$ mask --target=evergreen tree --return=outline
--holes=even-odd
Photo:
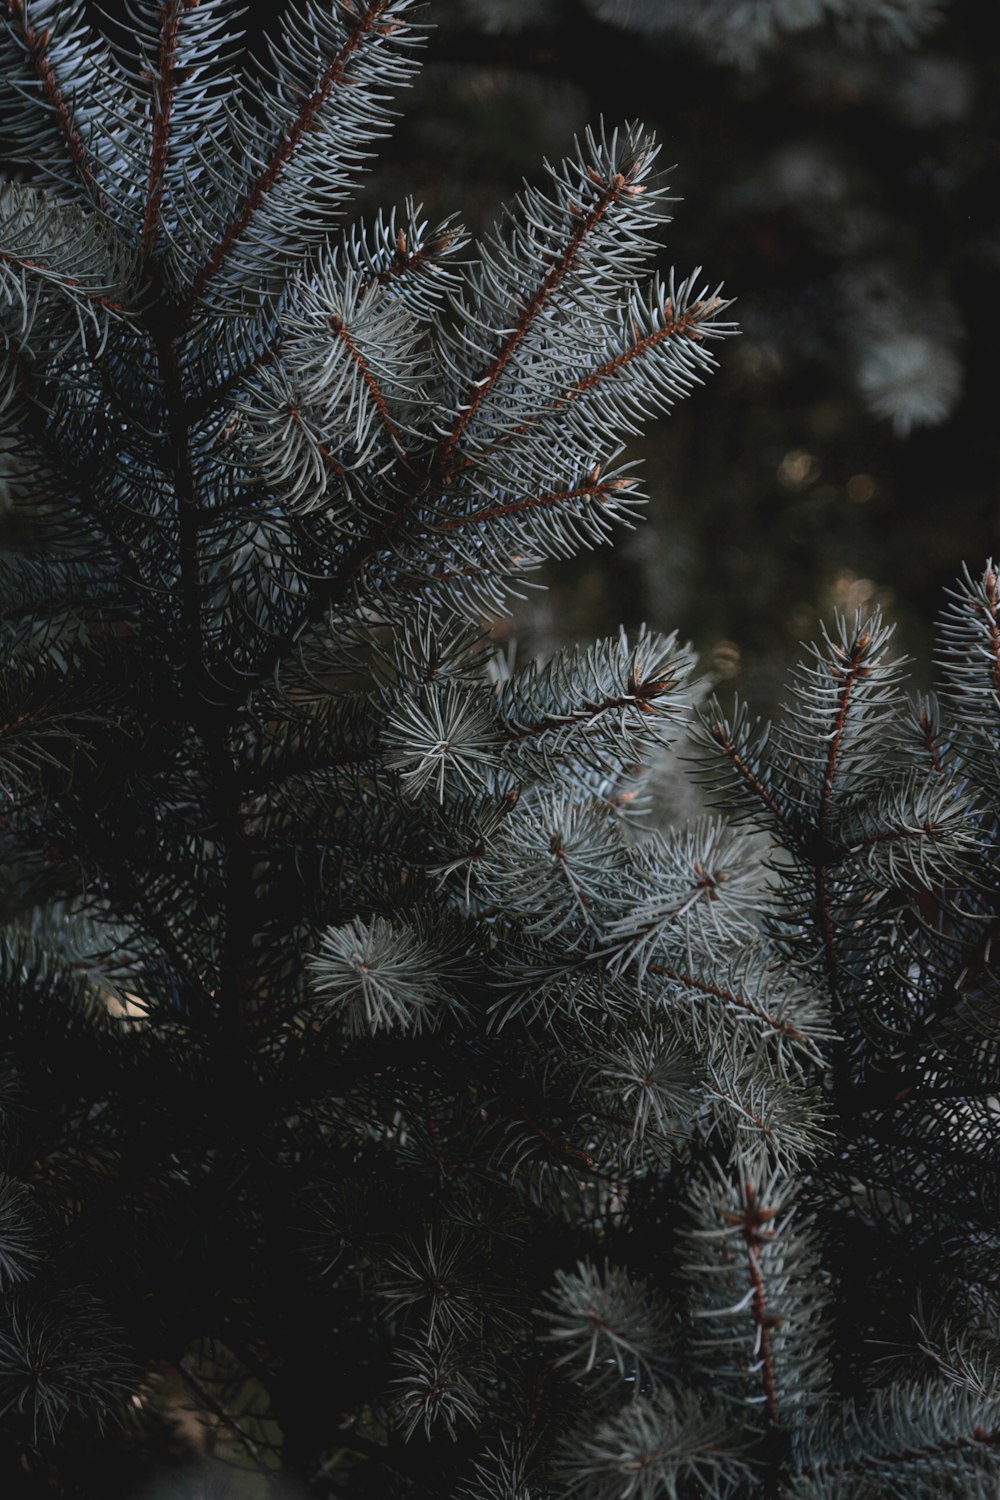
[[[94,36],[79,2],[4,0],[7,104],[26,169],[0,196],[5,395],[12,445],[0,599],[6,645],[0,735],[5,866],[0,944],[0,1282],[0,1479],[13,1496],[290,1495],[489,1500],[977,1496],[997,1493],[996,982],[1000,589],[993,569],[961,582],[945,625],[943,702],[909,703],[880,620],[842,621],[795,680],[787,719],[770,734],[710,704],[696,715],[703,775],[731,815],[644,835],[646,770],[692,720],[700,694],[689,649],[645,631],[522,665],[493,650],[485,625],[540,560],[606,541],[640,501],[620,441],[706,373],[728,304],[696,275],[640,287],[668,201],[640,127],[589,134],[465,261],[459,225],[426,226],[416,208],[347,229],[340,223],[355,179],[414,65],[410,0],[349,0],[291,8],[266,66],[236,79],[230,0],[135,0],[129,46]],[[184,1398],[193,1411],[216,1462],[194,1466],[178,1417]]]

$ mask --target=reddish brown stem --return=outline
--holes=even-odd
[[[932,723],[926,707],[920,709],[919,719],[922,741],[935,773],[939,775],[943,773],[943,767],[934,736]]]
[[[727,1221],[739,1225],[745,1247],[748,1271],[752,1289],[751,1314],[758,1329],[760,1352],[760,1373],[768,1418],[774,1427],[779,1427],[781,1422],[772,1338],[773,1329],[780,1324],[781,1318],[768,1311],[766,1291],[761,1266],[761,1252],[768,1241],[774,1238],[776,1230],[768,1225],[775,1216],[775,1210],[759,1207],[752,1184],[746,1183],[744,1187],[744,1208],[742,1214],[726,1214]]]
[[[734,744],[724,723],[719,722],[711,726],[710,733],[712,738],[722,751],[744,784],[786,830],[794,834],[791,822],[772,795],[743,758]]]
[[[576,500],[606,502],[609,497],[609,490],[628,488],[631,484],[628,480],[606,481],[595,480],[586,484],[569,489],[548,491],[544,494],[485,508],[467,515],[446,519],[435,528],[427,528],[428,533],[435,529],[444,531],[457,530],[480,522],[484,522],[541,508],[550,508]]]
[[[736,1096],[730,1092],[706,1081],[704,1085],[708,1091],[731,1105],[741,1114],[752,1123],[762,1135],[770,1137],[773,1133],[772,1129],[743,1102]]]
[[[789,1022],[781,1020],[767,1013],[746,997],[726,988],[662,964],[650,964],[647,972],[663,977],[734,1006],[768,1025],[773,1031],[796,1041],[805,1042],[803,1034]]]
[[[505,436],[519,435],[571,404],[604,380],[612,377],[650,349],[671,338],[678,336],[701,340],[703,336],[697,326],[701,319],[709,315],[719,304],[719,299],[695,302],[684,314],[675,317],[669,300],[663,309],[664,325],[652,333],[640,337],[625,349],[588,372],[567,388],[554,400],[536,411],[527,419],[506,430]],[[467,466],[496,451],[498,444],[477,455],[476,461],[467,460],[452,466],[447,479],[453,479]]]
[[[351,60],[366,38],[378,29],[378,22],[389,6],[390,0],[369,0],[362,13],[353,19],[344,42],[321,76],[313,93],[303,100],[295,117],[285,130],[270,160],[251,187],[238,211],[227,227],[211,256],[196,276],[183,311],[186,316],[190,315],[206,288],[219,272],[293,155],[304,136],[313,128],[318,113],[333,91],[344,79]]]
[[[838,705],[830,737],[821,790],[818,814],[818,826],[821,833],[826,833],[835,776],[852,693],[858,679],[867,672],[860,663],[871,639],[865,631],[855,641],[850,656],[847,660],[847,669],[838,698]]]
[[[878,1455],[869,1455],[832,1462],[820,1460],[815,1463],[814,1467],[825,1473],[860,1472],[870,1469],[879,1469],[898,1464],[931,1461],[937,1458],[978,1447],[1000,1448],[1000,1431],[986,1429],[978,1424],[969,1435],[946,1439],[912,1448],[902,1448]]]
[[[638,683],[630,687],[630,693],[605,699],[598,702],[587,702],[579,709],[569,714],[549,716],[528,725],[507,728],[503,731],[507,740],[514,743],[559,730],[572,723],[586,722],[606,713],[629,707],[633,707],[644,713],[656,712],[652,707],[652,700],[660,696],[672,686],[672,678],[659,678],[648,684]]]
[[[544,276],[521,310],[509,332],[502,339],[495,353],[480,376],[470,384],[457,416],[439,451],[438,470],[446,484],[451,459],[457,445],[480,405],[493,388],[539,314],[573,267],[585,241],[618,199],[632,192],[631,181],[635,174],[634,168],[629,174],[615,173],[610,181],[602,184],[595,201],[587,212],[578,214],[576,225],[565,246],[552,260]]]
[[[93,168],[88,158],[82,138],[74,123],[47,51],[50,38],[49,29],[38,31],[25,17],[23,0],[6,0],[6,7],[22,40],[41,88],[42,94],[49,106],[73,164],[88,191],[98,199],[103,198],[97,186]]]
[[[174,102],[176,82],[175,60],[181,12],[197,4],[199,0],[164,0],[160,13],[161,36],[157,75],[155,80],[151,150],[147,181],[146,202],[141,231],[141,253],[145,258],[152,250],[159,220],[168,152],[170,119]]]
[[[639,338],[626,349],[590,371],[566,391],[550,409],[555,410],[580,396],[604,379],[614,375],[635,359],[661,343],[679,334],[700,341],[703,337],[698,325],[702,319],[709,316],[720,304],[720,298],[714,297],[705,301],[699,300],[677,316],[669,299],[663,309],[664,323],[651,333]]]
[[[385,397],[365,357],[358,347],[342,320],[336,314],[330,317],[331,328],[355,365],[370,396],[383,428],[392,444],[400,451],[401,456],[405,457],[399,431],[389,412]]]
[[[317,451],[329,469],[339,477],[343,477],[347,471],[332,455],[326,445],[310,434],[315,442]],[[287,408],[287,413],[294,425],[303,430],[304,427],[298,408],[290,404]]]
[[[0,259],[9,264],[35,270],[53,277],[57,285],[78,290],[81,286],[77,279],[54,270],[44,263],[29,256],[22,256],[6,251],[0,251]],[[125,312],[123,304],[103,294],[82,290],[79,294],[94,304],[115,312]]]
[[[400,231],[396,251],[391,262],[362,285],[361,290],[363,295],[374,283],[383,286],[390,284],[392,280],[418,268],[426,261],[443,252],[454,241],[454,234],[444,234],[411,251],[406,248],[404,233]]]

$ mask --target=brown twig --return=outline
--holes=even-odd
[[[769,1225],[776,1215],[776,1209],[759,1207],[752,1184],[746,1183],[744,1187],[744,1205],[742,1213],[728,1213],[724,1216],[727,1223],[739,1226],[744,1243],[752,1294],[750,1309],[753,1320],[757,1327],[760,1353],[760,1374],[768,1417],[773,1426],[780,1427],[781,1422],[772,1338],[773,1330],[780,1325],[781,1317],[768,1311],[766,1291],[761,1265],[761,1253],[767,1242],[775,1237],[776,1230]]]
[[[274,1488],[280,1476],[267,1463],[261,1448],[233,1414],[228,1411],[209,1390],[187,1361],[183,1359],[178,1362],[177,1367],[185,1380],[201,1401],[233,1434],[267,1480],[270,1488]]]

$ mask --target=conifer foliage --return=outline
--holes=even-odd
[[[265,65],[240,72],[230,0],[133,0],[128,45],[94,35],[78,0],[3,0],[5,105],[25,167],[0,193],[0,264],[11,499],[0,562],[3,927],[0,937],[0,1480],[14,1496],[285,1495],[529,1500],[984,1495],[997,1486],[995,1069],[1000,608],[995,572],[962,581],[946,625],[943,703],[909,704],[879,620],[843,621],[797,678],[788,720],[770,735],[712,705],[699,716],[705,775],[732,816],[643,834],[644,771],[690,721],[699,692],[685,646],[641,631],[521,666],[493,650],[486,626],[539,561],[607,541],[640,502],[621,442],[709,371],[728,305],[696,275],[644,284],[668,201],[641,128],[597,132],[517,199],[492,239],[470,250],[456,221],[428,227],[415,206],[352,228],[346,203],[415,61],[410,0],[309,0],[289,10]],[[177,1424],[183,1401],[211,1436],[218,1460],[197,1468]]]

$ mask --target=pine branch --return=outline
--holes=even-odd
[[[852,694],[858,681],[870,674],[871,667],[865,664],[872,638],[866,630],[856,634],[850,648],[835,647],[841,668],[839,673],[840,684],[835,716],[828,737],[828,746],[822,781],[817,819],[820,836],[826,835],[830,817],[831,805],[842,742],[851,705]]]
[[[401,458],[405,461],[406,455],[401,440],[399,429],[390,414],[387,400],[367,360],[357,345],[343,321],[336,313],[330,317],[330,325],[335,335],[342,343],[349,357],[356,367],[376,409],[379,420],[390,442],[400,453]]]
[[[758,1331],[759,1371],[768,1419],[775,1426],[781,1426],[781,1419],[772,1346],[772,1331],[781,1319],[769,1311],[767,1293],[761,1266],[761,1251],[766,1241],[773,1238],[776,1232],[771,1223],[777,1211],[773,1208],[758,1206],[752,1183],[743,1184],[742,1213],[726,1213],[725,1221],[738,1227],[744,1244],[748,1273],[752,1290],[750,1310]]]
[[[925,703],[920,706],[918,719],[922,742],[935,773],[939,775],[943,774],[943,765],[938,745],[939,726],[935,721],[932,709],[929,704]]]
[[[962,1389],[939,1379],[925,1382],[899,1381],[877,1391],[865,1410],[852,1401],[826,1415],[815,1434],[808,1435],[800,1461],[818,1476],[831,1475],[856,1484],[858,1475],[885,1482],[891,1492],[931,1498],[946,1488],[962,1493],[980,1493],[978,1480],[987,1490],[995,1481],[1000,1454],[1000,1431],[995,1394]]]
[[[591,180],[597,190],[595,200],[585,214],[578,205],[574,216],[577,222],[564,246],[555,254],[550,252],[548,269],[523,306],[509,332],[505,334],[484,370],[470,383],[452,426],[442,440],[435,462],[435,470],[444,486],[449,485],[452,455],[478,408],[490,393],[534,323],[578,261],[581,249],[590,235],[619,201],[631,199],[645,190],[638,178],[646,162],[640,158],[605,182],[594,168],[590,168]]]
[[[634,310],[630,314],[632,338],[625,346],[582,374],[556,397],[524,420],[507,429],[504,442],[543,426],[566,408],[598,391],[606,383],[627,372],[634,363],[642,363],[646,356],[675,340],[689,340],[700,344],[707,335],[703,325],[731,304],[716,294],[698,298],[678,312],[675,307],[676,293],[672,288],[659,309],[659,323],[650,331],[644,333]],[[479,456],[462,460],[451,473],[453,478],[479,461],[503,450],[503,441],[499,442]],[[732,329],[732,325],[715,326],[707,331],[717,336]],[[687,290],[688,282],[680,288],[681,299]]]
[[[140,253],[145,260],[154,248],[161,214],[170,137],[170,127],[177,77],[176,62],[178,35],[183,12],[198,4],[200,0],[162,0],[160,12],[160,46],[154,89],[152,128],[145,206],[140,233]]]
[[[729,726],[724,720],[718,720],[709,727],[709,735],[725,757],[739,781],[746,790],[772,817],[776,825],[784,831],[795,848],[799,844],[800,833],[789,814],[781,805],[777,797],[765,784],[735,741]]]
[[[486,507],[459,517],[450,517],[426,528],[425,535],[433,535],[435,531],[454,531],[504,517],[528,513],[534,510],[560,506],[575,501],[604,505],[614,493],[634,487],[634,481],[624,478],[601,479],[599,468],[596,464],[588,477],[588,482],[570,489],[551,490],[544,494]]]
[[[345,34],[340,47],[321,73],[312,92],[301,100],[296,114],[285,126],[271,156],[245,195],[237,211],[224,230],[209,257],[195,275],[179,311],[183,323],[192,318],[208,287],[219,274],[309,132],[314,128],[321,109],[348,79],[352,63],[359,52],[373,41],[391,34],[401,24],[392,15],[399,10],[398,0],[360,0],[362,8],[358,12],[348,0],[339,0],[339,10]]]
[[[39,277],[59,288],[95,325],[99,310],[122,318],[131,310],[126,286],[129,270],[122,248],[99,220],[74,206],[59,203],[37,189],[16,183],[5,183],[0,192],[0,285],[15,302],[20,302],[27,330],[30,326],[27,284]]]
[[[719,1000],[738,1011],[746,1014],[761,1022],[776,1035],[806,1046],[813,1045],[811,1039],[791,1022],[778,1015],[771,1014],[735,989],[720,985],[700,976],[660,962],[651,962],[647,967],[648,972],[657,977],[664,978],[684,989]]]
[[[394,252],[390,261],[379,269],[372,271],[371,281],[363,281],[361,285],[362,294],[367,292],[373,283],[386,288],[396,281],[422,271],[433,265],[442,254],[456,246],[462,236],[458,229],[441,231],[423,243],[412,247],[408,245],[406,233],[401,227],[397,234]]]
[[[50,55],[51,31],[46,27],[39,31],[27,17],[24,0],[2,0],[14,31],[26,53],[32,71],[40,86],[42,96],[48,105],[69,158],[88,194],[103,206],[103,196],[98,187],[93,166],[68,104]]]

